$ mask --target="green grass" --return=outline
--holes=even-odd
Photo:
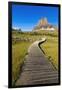
[[[29,42],[19,42],[21,43],[17,43],[13,45],[12,46],[12,84],[14,84],[16,80],[19,76],[20,70],[24,61],[24,58],[27,53],[28,48],[30,44]]]
[[[56,68],[57,70],[58,68],[58,38],[55,38],[51,37],[53,38],[50,37],[46,39],[48,40],[40,46],[43,48],[43,49],[45,53],[47,58],[50,60],[51,60],[51,61],[54,65]]]
[[[47,41],[41,45],[42,49],[44,50],[45,54],[49,61],[50,59],[52,63],[53,62],[54,65],[57,69],[58,67],[58,32],[56,31],[53,32],[49,31],[45,31],[41,30],[43,31],[39,31],[35,33],[33,32],[28,32],[24,33],[26,32],[21,33],[17,31],[13,31],[12,34],[12,43],[13,41],[12,46],[12,85],[14,85],[16,80],[17,80],[20,74],[21,70],[21,68],[25,59],[24,59],[27,53],[28,48],[31,44],[32,43],[37,40],[41,40],[43,36],[44,38],[44,35],[47,39]],[[29,38],[33,41],[29,42],[31,41],[17,41],[16,38],[17,38],[21,39],[19,38],[24,39],[22,38],[29,39]]]

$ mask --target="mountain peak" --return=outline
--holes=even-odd
[[[44,26],[48,24],[47,18],[45,18],[47,17],[43,18],[39,21],[38,25],[40,26]]]
[[[41,18],[38,23],[34,28],[34,30],[55,30],[54,26],[48,22],[47,18],[45,17],[46,18]]]

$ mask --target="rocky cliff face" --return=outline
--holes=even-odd
[[[43,19],[39,20],[38,24],[34,27],[34,30],[38,30],[41,29],[42,31],[42,29],[46,30],[49,29],[49,30],[53,28],[54,30],[54,26],[50,24],[49,23],[47,19],[48,18],[41,18]]]
[[[40,20],[38,24],[40,26],[44,26],[48,25],[48,23],[47,18],[44,18]]]

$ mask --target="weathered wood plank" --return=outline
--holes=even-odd
[[[30,85],[43,84],[58,83],[58,72],[53,66],[51,62],[47,60],[43,53],[38,46],[38,43],[40,42],[35,42],[35,43],[31,45],[28,51],[29,51],[28,56],[27,54],[26,59],[22,68],[22,73],[21,71],[20,76],[16,83],[16,85]]]

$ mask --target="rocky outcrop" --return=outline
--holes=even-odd
[[[55,29],[53,25],[52,25],[48,22],[47,18],[41,18],[43,19],[39,20],[38,24],[35,26],[33,30],[54,30]]]

